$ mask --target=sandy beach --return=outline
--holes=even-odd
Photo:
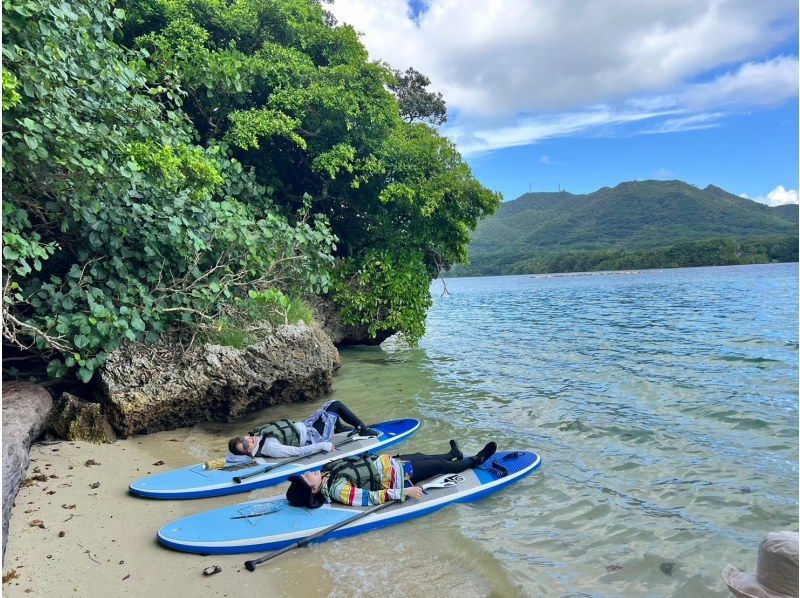
[[[147,474],[168,468],[183,467],[223,454],[224,438],[264,418],[264,411],[239,424],[210,424],[125,439],[106,445],[65,441],[36,443],[32,448],[27,484],[20,488],[12,513],[3,570],[5,596],[100,596],[147,595],[155,597],[174,595],[238,596],[251,590],[267,596],[343,596],[372,594],[391,585],[394,591],[414,595],[423,587],[420,576],[408,576],[409,561],[424,557],[416,571],[439,596],[458,596],[465,588],[470,596],[489,595],[498,578],[504,586],[504,575],[487,556],[465,548],[451,536],[457,514],[444,512],[439,520],[444,527],[429,534],[423,547],[418,544],[420,525],[374,532],[363,538],[314,545],[280,557],[252,573],[242,563],[254,555],[203,556],[172,551],[158,545],[155,535],[158,528],[174,519],[227,504],[271,496],[285,491],[283,485],[243,494],[190,501],[160,501],[137,498],[127,493],[128,483]],[[268,410],[270,417],[295,417],[309,411],[309,403],[276,406]],[[202,570],[217,564],[222,572],[205,577]],[[386,546],[384,551],[375,551],[376,544]],[[380,567],[383,576],[370,575]]]
[[[202,557],[164,550],[155,541],[155,529],[172,519],[229,502],[230,498],[183,502],[141,500],[127,494],[127,484],[137,477],[162,468],[183,466],[198,461],[191,455],[181,458],[182,449],[176,448],[168,463],[147,450],[153,442],[149,436],[146,440],[127,440],[104,446],[75,442],[44,443],[33,446],[28,474],[29,484],[21,488],[13,509],[3,573],[8,581],[3,585],[5,595],[94,596],[130,593],[154,595],[182,594],[189,588],[220,596],[232,595],[232,577],[236,579],[235,590],[254,589],[273,595],[285,593],[273,587],[278,583],[285,591],[288,580],[280,578],[279,566],[266,575],[245,571],[242,556]],[[203,576],[202,569],[212,565],[222,566],[222,572],[212,576]],[[325,584],[322,578],[318,590],[325,594]],[[309,585],[302,593],[314,591]]]

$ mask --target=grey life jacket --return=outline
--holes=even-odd
[[[343,477],[347,479],[352,486],[365,490],[376,491],[382,489],[382,484],[376,463],[377,455],[368,455],[366,456],[350,457],[329,463],[322,467],[322,471],[330,473],[328,484],[330,485],[336,478]]]
[[[279,420],[268,424],[260,429],[259,432],[262,436],[257,453],[259,455],[268,436],[274,438],[283,445],[296,447],[300,446],[300,434],[290,420]]]

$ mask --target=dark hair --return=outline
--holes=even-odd
[[[248,454],[245,449],[241,437],[234,437],[229,440],[228,447],[231,454],[238,455],[244,455]]]
[[[314,494],[305,480],[299,475],[293,475],[288,478],[290,485],[286,493],[286,497],[289,503],[293,506],[311,508],[318,508],[326,502],[321,493]]]

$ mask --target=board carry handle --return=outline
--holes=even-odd
[[[269,464],[262,468],[253,472],[240,476],[234,476],[232,479],[234,483],[239,484],[244,480],[268,472],[277,467],[302,460],[312,456],[326,452],[323,449],[309,454],[296,457],[276,463]],[[345,444],[356,441],[366,439],[372,437],[353,436],[334,445],[335,449]]]
[[[274,551],[254,560],[249,560],[244,563],[248,571],[255,571],[256,567],[261,564],[295,548],[302,547],[327,534],[369,515],[394,504],[398,500],[392,500],[375,506],[322,530],[312,535],[291,544],[281,549]]]

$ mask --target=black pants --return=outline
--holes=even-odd
[[[396,458],[402,461],[407,461],[411,463],[413,470],[411,481],[414,484],[437,475],[462,472],[473,467],[474,463],[473,458],[464,458],[457,460],[451,460],[453,455],[450,453],[439,455],[428,455],[420,453],[403,455],[397,455]]]
[[[365,424],[345,405],[339,401],[333,401],[326,410],[327,413],[332,413],[337,415],[338,419],[334,428],[336,432],[341,431],[343,427],[340,423],[341,420],[357,429]],[[313,427],[317,430],[319,434],[323,434],[324,430],[324,420],[320,417],[313,423]]]

